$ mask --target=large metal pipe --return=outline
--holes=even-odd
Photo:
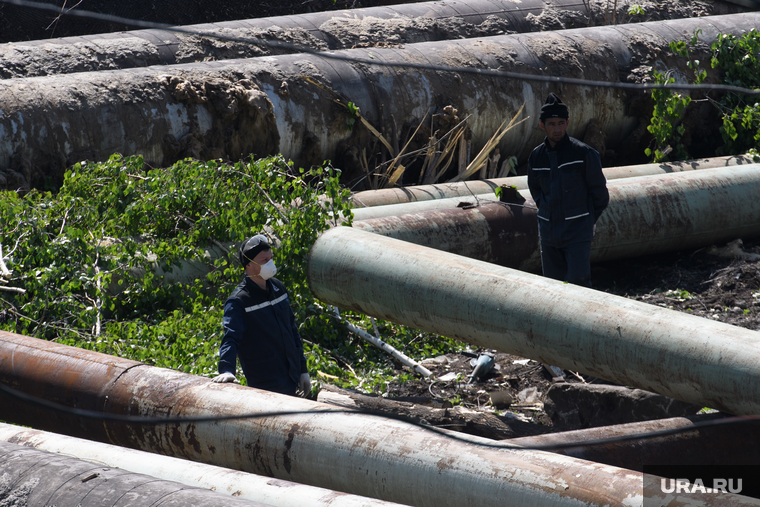
[[[373,135],[359,127],[346,128],[352,118],[347,102],[354,102],[368,121],[389,137],[397,126],[418,124],[427,114],[452,104],[472,130],[472,148],[477,152],[508,117],[514,116],[522,105],[531,120],[515,127],[502,138],[499,151],[523,159],[543,137],[535,122],[542,100],[550,90],[558,91],[571,108],[570,134],[576,136],[595,118],[606,135],[606,147],[615,148],[635,127],[640,118],[628,114],[630,94],[615,89],[557,85],[437,70],[442,65],[500,69],[538,75],[553,74],[604,81],[628,73],[642,65],[686,71],[680,58],[669,55],[668,45],[674,38],[688,38],[699,28],[702,42],[711,42],[721,33],[742,33],[760,24],[760,13],[743,14],[493,37],[412,44],[399,48],[352,49],[332,53],[340,58],[360,58],[375,65],[301,54],[170,66],[6,80],[0,82],[0,168],[60,180],[65,168],[82,159],[106,160],[112,153],[141,154],[153,165],[167,165],[183,157],[240,159],[250,154],[264,155],[279,152],[304,167],[329,159],[348,173],[362,170],[356,156]],[[634,42],[645,36],[652,53],[661,54],[654,60]],[[425,69],[386,67],[383,63],[430,65]],[[566,58],[556,62],[559,49]]]
[[[760,333],[651,305],[390,238],[344,226],[326,231],[312,247],[308,267],[308,282],[313,293],[323,302],[482,346],[517,355],[693,403],[736,414],[760,414]]]
[[[0,79],[183,63],[211,60],[248,58],[272,54],[286,54],[296,50],[272,48],[256,44],[214,39],[213,34],[244,40],[260,38],[320,50],[348,49],[355,45],[374,45],[373,34],[385,35],[382,42],[405,44],[465,37],[498,35],[511,32],[532,32],[552,29],[577,28],[605,24],[605,16],[612,17],[612,12],[603,0],[557,0],[550,2],[543,0],[470,0],[466,1],[445,0],[437,1],[221,22],[179,27],[189,33],[156,29],[17,42],[0,45]],[[659,8],[646,13],[648,21],[725,14],[745,10],[720,1],[708,1],[698,5],[665,3]],[[617,14],[620,20],[639,21],[643,16],[626,15],[627,6],[620,3]]]
[[[527,447],[572,444],[578,443],[577,447],[553,450],[562,454],[642,472],[645,465],[692,465],[705,466],[728,465],[756,465],[760,460],[760,435],[756,432],[757,420],[740,424],[694,428],[695,423],[715,421],[724,417],[717,415],[702,415],[654,420],[510,439],[508,443]],[[625,438],[659,431],[684,430],[695,429],[644,440],[628,440]],[[613,439],[621,436],[621,441],[607,443],[603,445],[583,445],[596,440]]]
[[[389,206],[414,202],[481,195],[493,195],[495,188],[505,185],[514,186],[518,189],[527,189],[527,176],[511,176],[509,177],[449,183],[409,186],[398,188],[388,188],[355,192],[352,196],[357,220],[404,213],[388,212],[372,216],[370,211],[357,211],[367,207]],[[756,163],[752,157],[744,155],[734,155],[704,159],[652,164],[633,165],[603,168],[605,177],[609,180],[703,169],[744,165]],[[401,206],[393,210],[404,210]]]
[[[527,186],[527,176],[515,176],[513,177],[466,182],[470,184],[457,188],[447,185],[437,185],[441,190],[439,195],[447,192],[463,194],[459,196],[417,200],[402,203],[356,208],[352,209],[355,221],[386,217],[437,210],[442,210],[460,207],[473,206],[499,201],[492,186],[496,184],[515,187],[526,199],[531,199]],[[635,182],[637,178],[703,169],[711,169],[741,165],[756,165],[750,156],[731,156],[695,161],[678,162],[667,164],[648,164],[607,168],[602,169],[609,185],[630,184]],[[409,195],[432,195],[427,185],[418,187],[410,187]],[[487,189],[485,193],[464,193],[468,188]],[[391,194],[385,195],[392,198]]]
[[[510,204],[484,199],[473,205],[374,218],[353,222],[353,228],[414,244],[424,246],[470,258],[527,271],[540,271],[540,258],[536,207],[527,191],[522,191],[522,196],[528,200],[523,204]],[[602,234],[601,223],[598,232]]]
[[[201,488],[191,488],[183,484],[161,480],[145,475],[128,472],[120,469],[43,451],[2,441],[0,445],[0,502],[3,506],[110,507],[132,506],[139,507],[267,507],[266,504],[235,498]]]
[[[59,434],[0,423],[0,440],[40,450],[64,455],[110,467],[116,468],[194,487],[207,489],[238,498],[277,507],[399,507],[399,504],[368,498],[271,478],[177,458],[153,454],[146,452]]]
[[[509,30],[530,31],[524,17],[530,14],[540,14],[547,6],[543,0],[529,0],[524,6],[509,0],[474,0],[466,3],[449,1],[376,7],[200,24],[178,27],[189,33],[155,29],[10,43],[0,46],[0,78],[28,77],[32,76],[197,62],[207,60],[236,59],[297,52],[293,50],[271,48],[258,44],[215,40],[213,34],[240,39],[263,39],[301,46],[317,51],[351,48],[359,36],[345,30],[345,26],[370,18],[376,28],[392,30],[399,44],[446,39],[444,30],[421,30],[422,26],[430,28],[428,20],[441,20],[453,18],[453,25],[459,25],[459,31],[481,24],[489,14],[506,22],[486,24],[479,35],[496,35],[503,33],[506,24]],[[580,0],[564,0],[567,10],[578,13],[577,18],[588,19],[588,10]],[[393,28],[387,20],[396,19]]]
[[[373,499],[340,493],[286,481],[277,480],[228,469],[58,434],[0,423],[0,439],[15,444],[64,455],[191,486],[204,488],[245,499],[279,507],[331,507],[390,506],[399,505]],[[750,425],[729,428],[725,426],[704,427],[672,435],[642,440],[623,440],[602,445],[582,445],[595,440],[634,436],[656,431],[693,428],[694,424],[722,419],[717,415],[703,415],[647,421],[510,439],[509,444],[525,447],[578,443],[578,447],[551,451],[582,459],[642,472],[645,464],[673,465],[688,464],[708,466],[717,465],[751,465],[760,461],[760,438]]]
[[[610,204],[598,221],[591,251],[591,262],[596,262],[689,248],[696,248],[739,238],[750,240],[760,236],[760,164],[624,179],[608,185]],[[526,271],[540,271],[540,252],[538,243],[536,209],[528,191],[524,190],[519,193],[526,200],[524,204],[506,204],[484,199],[476,206],[452,208],[378,218],[353,222],[354,228],[496,264]],[[741,220],[736,218],[737,210],[741,210]]]
[[[516,181],[506,181],[505,185],[514,186],[515,194],[510,190],[504,192],[510,192],[510,196],[503,201],[493,191],[486,193],[417,201],[397,204],[392,204],[362,208],[352,208],[354,222],[371,220],[410,214],[418,214],[433,211],[450,211],[456,208],[468,208],[484,206],[499,202],[514,202],[513,197],[520,201],[524,199],[530,202],[526,205],[535,211],[530,193],[527,189],[527,179],[521,176],[510,178]],[[621,179],[608,179],[607,183],[608,187],[620,184],[633,184],[637,178],[648,178],[648,176],[632,176]],[[478,180],[477,183],[487,180]],[[609,172],[605,171],[606,177]],[[499,180],[488,180],[494,182]],[[666,174],[664,171],[659,174]]]
[[[505,505],[595,505],[626,506],[642,504],[642,474],[552,453],[490,448],[441,436],[409,423],[357,413],[326,413],[332,406],[232,384],[215,384],[208,379],[10,333],[0,331],[0,383],[34,396],[67,406],[119,414],[158,417],[177,416],[262,414],[262,418],[226,421],[140,425],[82,418],[76,415],[60,413],[19,401],[0,391],[0,419],[93,439],[336,490],[418,506]],[[346,228],[349,233],[366,235],[389,243],[393,240]],[[263,414],[276,411],[292,412],[279,416]]]

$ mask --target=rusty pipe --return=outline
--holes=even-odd
[[[231,384],[216,384],[204,378],[6,332],[0,332],[0,384],[67,406],[118,414],[155,417],[262,413],[261,418],[210,422],[140,425],[85,418],[75,414],[65,414],[17,400],[0,390],[0,419],[92,439],[335,490],[418,506],[505,505],[642,505],[642,474],[552,453],[489,448],[447,437],[405,422],[356,413],[326,413],[334,408],[315,402]],[[275,411],[303,411],[277,416],[263,414]],[[346,228],[349,233],[380,237]]]
[[[307,273],[310,290],[323,302],[471,343],[524,357],[689,402],[736,414],[760,414],[760,336],[757,332],[596,291],[348,227],[328,229],[315,243],[310,253]]]
[[[760,438],[756,430],[756,421],[728,426],[707,426],[671,435],[641,440],[627,440],[599,445],[582,445],[590,441],[640,435],[657,431],[693,428],[695,423],[718,420],[725,417],[717,414],[670,418],[623,424],[509,439],[509,443],[526,447],[578,443],[578,447],[554,450],[559,453],[583,459],[643,472],[644,465],[698,465],[703,466],[726,465],[754,465],[760,462]]]
[[[8,424],[0,423],[0,440],[40,450],[64,455],[110,467],[116,467],[123,470],[193,487],[207,489],[237,498],[277,507],[399,507],[396,504],[300,484],[190,461],[63,435]]]
[[[456,207],[386,216],[353,222],[353,228],[414,244],[428,247],[495,264],[531,271],[540,270],[540,259],[537,218],[537,209],[526,190],[520,193],[527,200],[522,204],[508,204],[485,198],[462,207]],[[411,204],[439,203],[440,200]]]
[[[440,40],[473,32],[480,36],[497,35],[506,31],[529,32],[538,25],[525,20],[539,16],[548,6],[543,0],[529,0],[517,3],[511,0],[471,0],[466,2],[440,1],[322,12],[211,23],[178,27],[188,33],[158,29],[149,29],[124,32],[17,42],[0,45],[0,78],[30,77],[44,75],[197,62],[211,59],[215,60],[249,58],[272,54],[285,54],[298,51],[272,48],[254,43],[216,41],[213,34],[242,39],[262,39],[287,43],[317,51],[343,49],[367,42],[361,39],[363,25],[391,32],[399,44]],[[571,17],[578,26],[585,26],[591,16],[586,4],[578,0],[561,0],[553,6],[558,19]],[[724,3],[709,3],[713,13],[727,13]],[[661,12],[667,17],[688,17],[666,9]],[[597,15],[603,10],[597,1],[588,3]],[[490,16],[500,19],[501,23],[483,23]],[[444,21],[444,26],[434,26],[435,21]]]
[[[699,27],[702,42],[713,41],[719,33],[740,33],[760,24],[760,12],[743,14],[502,36],[410,44],[400,48],[370,48],[335,51],[332,56],[363,59],[376,65],[327,58],[323,55],[300,54],[43,77],[0,80],[0,168],[61,181],[64,169],[83,159],[106,160],[112,153],[141,154],[150,164],[165,166],[185,157],[237,159],[279,153],[304,167],[330,159],[349,176],[352,171],[364,171],[351,154],[365,146],[367,137],[346,128],[352,118],[348,101],[359,107],[363,116],[381,132],[394,132],[393,125],[417,124],[427,115],[452,104],[472,131],[472,149],[478,151],[506,119],[513,116],[525,104],[524,114],[532,119],[508,131],[499,145],[500,151],[523,159],[543,138],[534,121],[544,96],[557,89],[571,108],[570,134],[575,136],[592,119],[598,120],[609,148],[614,150],[635,127],[639,119],[626,113],[631,95],[616,89],[550,85],[543,83],[491,77],[487,75],[438,71],[438,65],[499,69],[539,75],[547,73],[604,81],[643,65],[680,69],[680,58],[668,56],[668,45],[673,38],[688,37]],[[644,36],[663,54],[655,61],[647,60],[634,42]],[[562,45],[567,58],[555,65],[555,46]],[[389,67],[384,64],[427,64],[430,68]]]
[[[760,192],[760,164],[623,179],[609,185],[610,204],[597,223],[596,235],[592,243],[591,260],[597,262],[654,253],[700,247],[740,238],[749,240],[760,236],[760,204],[756,197]],[[538,243],[536,209],[528,191],[523,189],[519,194],[527,200],[522,204],[499,203],[489,198],[478,201],[461,199],[479,205],[443,209],[357,221],[352,224],[354,228],[504,266],[527,271],[540,271],[540,253]],[[425,202],[394,206],[423,206]],[[741,210],[741,220],[736,220],[736,210]]]
[[[388,206],[423,201],[462,197],[470,198],[474,195],[493,195],[495,188],[505,185],[514,186],[518,189],[527,189],[527,176],[511,176],[509,177],[461,182],[421,185],[361,191],[352,194],[352,200],[355,206],[354,211],[357,220],[404,213],[390,211],[381,215],[373,215],[367,211],[358,211],[368,207]],[[734,155],[721,157],[654,164],[645,164],[604,168],[603,171],[608,181],[625,178],[721,167],[752,164],[756,163],[752,157],[744,155]],[[397,207],[394,210],[402,210],[405,208]]]
[[[459,207],[474,206],[499,201],[492,186],[496,184],[514,186],[527,199],[531,199],[527,186],[527,176],[516,176],[507,178],[473,181],[468,185],[455,189],[451,186],[441,184],[439,187],[452,193],[463,194],[456,197],[444,197],[400,203],[352,209],[355,221],[437,210],[444,210]],[[757,164],[749,156],[730,156],[694,161],[679,162],[666,164],[650,164],[614,167],[603,169],[608,185],[633,184],[637,178],[703,169],[711,169],[741,165]],[[426,185],[419,187],[411,187],[408,195],[431,195]],[[466,194],[466,189],[489,188],[485,193],[474,193]]]
[[[296,49],[270,48],[259,44],[216,40],[214,34],[246,40],[259,38],[303,46],[316,51],[344,49],[357,45],[367,45],[372,32],[385,31],[397,45],[454,38],[497,35],[512,32],[533,32],[551,29],[577,28],[604,24],[604,17],[609,9],[601,0],[558,0],[548,3],[543,0],[469,0],[465,2],[444,0],[438,1],[230,21],[178,27],[188,33],[158,29],[149,29],[124,32],[16,42],[0,45],[0,78],[30,77],[44,75],[197,62],[207,60],[237,59],[296,52]],[[702,14],[706,11],[713,16],[743,10],[718,1],[701,4],[699,9],[680,4],[676,10],[669,3],[647,14],[648,20],[684,18]],[[621,4],[618,10],[621,18],[625,17],[625,7]],[[630,21],[640,21],[634,16]]]
[[[0,497],[4,506],[41,506],[74,507],[90,506],[181,507],[267,507],[266,504],[235,498],[201,488],[192,488],[175,482],[160,480],[150,476],[128,472],[120,469],[43,451],[2,441],[0,447]]]

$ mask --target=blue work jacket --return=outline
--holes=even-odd
[[[279,280],[272,278],[267,281],[267,289],[263,290],[254,282],[247,277],[234,290],[225,303],[223,319],[224,335],[220,346],[219,373],[235,373],[237,357],[249,386],[287,394],[295,393],[300,375],[307,372],[306,361],[286,289]]]
[[[609,195],[598,152],[589,146],[566,134],[552,150],[547,139],[533,150],[528,161],[528,184],[530,192],[538,208],[539,236],[542,244],[555,247],[562,247],[579,242],[593,240],[593,225],[608,205]]]

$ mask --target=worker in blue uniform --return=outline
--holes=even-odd
[[[233,291],[225,304],[223,316],[224,333],[219,351],[218,375],[213,382],[236,382],[236,360],[239,359],[248,386],[294,396],[299,389],[304,394],[310,394],[311,384],[301,341],[285,285],[274,277],[276,273],[272,251],[266,237],[259,234],[248,239],[240,245],[238,255],[246,277]]]
[[[599,154],[596,150],[568,135],[566,131],[569,124],[569,109],[556,94],[551,93],[541,109],[539,127],[547,133],[544,142],[534,149],[528,159],[528,184],[530,192],[538,208],[538,225],[543,276],[591,288],[590,251],[596,222],[608,204],[609,196]]]

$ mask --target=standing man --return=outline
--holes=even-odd
[[[567,107],[554,92],[550,94],[541,109],[539,127],[547,133],[544,142],[533,150],[528,161],[528,187],[538,208],[538,222],[543,276],[591,288],[590,261],[590,247],[594,235],[595,223],[608,204],[609,197],[598,151],[567,135],[566,130],[569,123],[569,113]]]
[[[223,318],[224,335],[220,346],[219,375],[212,380],[216,382],[235,382],[236,359],[239,358],[248,386],[295,396],[297,388],[308,395],[311,387],[301,340],[298,332],[286,289],[282,283],[273,277],[276,273],[271,248],[265,236],[258,234],[240,244],[238,255],[245,272],[245,278],[233,291],[225,304]]]

